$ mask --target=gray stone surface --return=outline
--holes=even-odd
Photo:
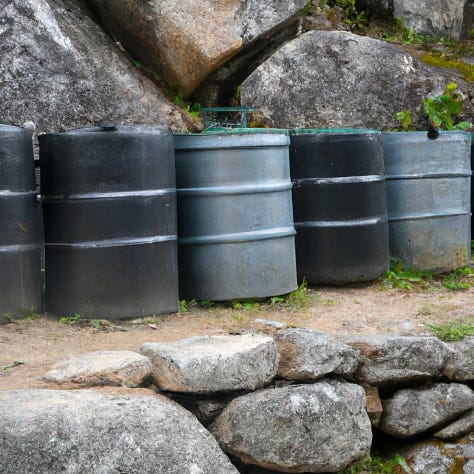
[[[336,472],[368,454],[372,438],[370,422],[364,407],[364,390],[359,386],[342,381],[324,380],[310,385],[301,385],[262,391],[240,397],[232,401],[210,427],[223,449],[245,462],[281,472]]]
[[[383,129],[392,129],[400,125],[395,118],[397,112],[407,108],[411,113],[414,125],[426,130],[427,125],[421,110],[421,99],[428,96],[435,96],[441,94],[450,80],[454,80],[466,97],[471,88],[456,71],[430,67],[393,46],[378,40],[341,31],[310,31],[285,44],[246,78],[241,87],[241,103],[245,106],[252,106],[262,112],[265,121],[272,126],[289,128],[298,127],[357,127]],[[466,99],[464,103],[465,113],[472,114],[472,104]]]
[[[416,382],[430,379],[441,375],[450,354],[449,348],[441,341],[435,337],[409,336],[354,335],[341,339],[350,346],[360,351],[361,357],[361,363],[355,374],[355,380],[366,385],[385,385]]]
[[[427,442],[429,443],[422,443],[406,450],[402,455],[406,460],[412,470],[413,474],[450,474],[456,463],[455,459],[448,454],[441,443]]]
[[[444,374],[450,379],[456,381],[463,381],[474,380],[474,336],[468,337],[459,342],[447,343],[448,347],[453,351],[444,370]]]
[[[402,19],[405,26],[412,29],[419,34],[431,35],[437,38],[443,37],[457,40],[461,37],[463,21],[464,8],[465,0],[393,0],[394,17]]]
[[[412,470],[413,474],[474,474],[474,435],[469,435],[455,442],[445,442],[434,440],[423,441],[406,447],[399,452],[407,461]]]
[[[92,391],[31,390],[27,391],[0,391],[0,473],[5,474],[53,474],[66,472],[71,473],[116,473],[139,474],[147,473],[172,474],[238,474],[236,470],[219,448],[215,440],[190,413],[175,403],[159,395],[145,396],[106,395]]]
[[[381,430],[391,435],[403,438],[410,437],[423,433],[436,430],[445,425],[454,418],[474,408],[474,393],[467,385],[451,383],[453,384],[437,384],[424,388],[403,389],[399,391],[390,399],[383,401],[384,411],[379,426]]]
[[[289,23],[295,22],[306,4],[305,0],[229,0],[224,2],[216,0],[181,0],[178,5],[174,0],[151,0],[147,2],[138,2],[130,0],[88,0],[108,29],[134,56],[153,68],[169,83],[176,83],[186,96],[191,93],[206,77],[233,56],[256,41],[266,38],[281,29],[285,29]]]
[[[193,127],[193,121],[172,104],[156,86],[136,70],[109,38],[87,15],[80,0],[14,0],[0,3],[0,76],[1,91],[0,114],[2,123],[17,125],[27,122],[34,122],[37,133],[56,131],[62,128],[69,129],[93,125],[103,121],[124,124],[156,124],[167,125],[177,131]]]
[[[474,410],[471,410],[465,414],[455,421],[434,434],[434,437],[439,439],[446,440],[454,439],[465,435],[469,433],[474,433]]]
[[[359,352],[349,346],[326,334],[305,328],[297,328],[295,329],[285,329],[278,332],[275,336],[280,358],[278,373],[280,377],[291,380],[313,380],[332,372],[343,375],[351,375],[359,364]]]
[[[416,33],[434,36],[438,38],[442,37],[446,38],[459,39],[462,33],[463,25],[466,21],[466,13],[465,4],[469,6],[470,0],[362,0],[358,2],[359,7],[370,13],[386,17],[390,16],[401,19],[405,27],[413,29]]]
[[[463,469],[463,474],[474,474],[474,460],[470,460],[464,464]]]
[[[105,385],[117,386],[124,385],[131,387],[139,386],[143,381],[151,376],[151,362],[147,357],[132,351],[96,351],[98,352],[87,353],[66,361],[60,362],[54,365],[52,370],[43,376],[44,381],[59,384],[72,384],[83,387],[87,387]]]
[[[197,393],[204,393],[227,392],[239,390],[254,390],[270,383],[276,374],[278,365],[278,357],[277,348],[274,340],[268,336],[247,334],[247,335],[199,336],[168,343],[146,342],[140,348],[140,352],[151,359],[153,367],[153,377],[155,382],[161,389],[174,392]]]

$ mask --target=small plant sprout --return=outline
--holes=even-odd
[[[74,324],[80,321],[80,315],[76,313],[72,316],[65,316],[60,318],[59,321],[60,323],[65,324]]]
[[[400,124],[403,131],[409,131],[412,121],[411,115],[409,111],[405,109],[396,113],[396,119]]]
[[[8,365],[4,366],[1,367],[1,371],[4,372],[6,372],[11,369],[20,365],[24,365],[25,363],[25,361],[14,361],[14,362]]]

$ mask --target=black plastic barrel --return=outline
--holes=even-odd
[[[178,309],[176,202],[173,137],[165,127],[141,127],[112,126],[104,128],[93,128],[40,136],[41,179],[46,248],[46,309],[50,314],[61,315],[79,314],[84,318],[105,318],[120,319],[174,312]]]
[[[200,300],[224,300],[266,297],[290,292],[297,287],[291,196],[291,183],[289,171],[289,134],[278,131],[244,130],[237,132],[194,135],[175,135],[178,200],[180,295],[184,299],[194,298]]]
[[[293,205],[295,226],[297,233],[295,241],[298,277],[314,284],[340,284],[373,280],[383,274],[389,267],[389,249],[386,194],[383,155],[380,133],[372,130],[350,129],[297,129],[291,132],[290,165],[293,187]]]
[[[41,308],[41,271],[42,231],[40,217],[40,208],[36,196],[32,136],[32,132],[21,128],[4,125],[0,125],[0,279],[1,283],[0,294],[0,314],[17,315],[34,310],[38,312]]]

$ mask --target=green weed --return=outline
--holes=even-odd
[[[14,361],[13,363],[5,366],[2,366],[1,369],[2,372],[6,372],[11,369],[15,367],[20,365],[24,365],[25,363],[25,361]]]
[[[284,305],[291,308],[303,308],[308,306],[307,286],[307,282],[304,277],[303,280],[297,289],[285,296],[285,300]]]
[[[166,94],[171,101],[176,105],[184,110],[190,115],[196,117],[199,115],[201,107],[199,103],[193,103],[185,98],[183,94],[179,89],[177,84],[173,83],[168,88],[166,91]]]
[[[361,462],[353,467],[349,467],[339,472],[339,474],[403,474],[401,473],[411,474],[412,471],[403,457],[397,454],[392,459],[385,461],[378,457],[369,456]]]
[[[440,339],[444,341],[449,342],[459,341],[469,336],[474,336],[474,320],[467,322],[460,319],[455,319],[446,322],[439,326],[437,325],[427,324],[428,327],[433,334]]]
[[[454,123],[455,115],[462,113],[463,101],[461,94],[457,90],[457,85],[453,82],[447,83],[447,85],[444,93],[434,98],[426,98],[422,99],[423,110],[427,117],[433,127],[448,130],[464,130],[471,127],[471,122],[464,122]]]
[[[423,271],[416,271],[409,267],[405,269],[403,262],[400,260],[392,260],[391,267],[381,279],[383,285],[379,288],[384,289],[390,289],[397,288],[409,290],[412,290],[415,284],[425,288],[432,281],[433,277],[429,272]]]
[[[73,316],[64,316],[59,319],[59,322],[63,324],[74,324],[80,321],[80,314],[75,313]]]
[[[448,275],[444,277],[442,282],[442,286],[449,290],[454,291],[466,290],[470,288],[472,282],[473,274],[471,269],[467,267],[463,267],[453,271]]]
[[[258,309],[260,306],[260,304],[256,302],[250,301],[246,301],[242,302],[235,300],[231,301],[232,310],[244,310],[249,311],[254,309]]]
[[[24,316],[17,317],[12,315],[8,313],[1,315],[3,316],[11,322],[9,323],[18,323],[22,322],[36,319],[40,317],[41,316],[40,314],[35,312],[35,308],[31,306],[28,313]]]
[[[400,124],[403,132],[404,131],[409,131],[412,122],[411,113],[407,110],[405,109],[396,113],[396,119]]]

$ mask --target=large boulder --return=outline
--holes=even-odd
[[[0,81],[1,87],[0,116],[3,123],[17,125],[27,122],[34,122],[38,133],[88,126],[102,122],[128,124],[158,124],[167,125],[177,131],[193,127],[193,120],[168,101],[167,97],[153,83],[138,72],[106,35],[86,14],[79,1],[67,0],[13,0],[0,5]]]
[[[246,48],[252,48],[253,43],[274,34],[296,20],[306,4],[306,0],[270,0],[263,2],[259,0],[202,0],[198,2],[191,0],[182,0],[178,3],[172,0],[152,0],[145,2],[138,2],[130,0],[87,0],[107,28],[132,55],[157,71],[169,84],[176,83],[185,95],[191,93],[206,77],[238,52]]]
[[[163,390],[174,392],[208,394],[219,392],[229,392],[239,390],[254,390],[270,383],[276,374],[278,365],[278,353],[274,340],[268,336],[247,334],[242,335],[198,336],[167,343],[163,342],[146,342],[141,345],[140,352],[152,360],[152,373],[155,383]]]
[[[392,129],[399,125],[395,117],[397,112],[407,108],[411,113],[414,127],[427,128],[421,110],[421,99],[428,96],[435,96],[441,94],[450,80],[454,80],[464,93],[471,89],[456,72],[430,67],[393,46],[382,41],[341,31],[310,31],[287,43],[260,66],[241,85],[241,101],[243,106],[251,106],[259,110],[269,125],[288,128],[299,127],[356,127],[384,129]]]
[[[366,456],[370,449],[372,438],[370,421],[364,407],[364,391],[360,386],[336,380],[325,380],[309,385],[299,385],[260,391],[237,398],[228,405],[211,426],[210,429],[224,450],[245,462],[281,472],[337,472],[352,463]]]
[[[26,473],[45,474],[90,472],[103,473],[146,473],[173,474],[177,473],[238,474],[236,470],[219,448],[215,440],[190,413],[175,403],[159,395],[145,396],[107,395],[85,390],[71,391],[38,390],[23,391],[0,391],[0,471],[4,474],[19,474]]]
[[[431,431],[446,425],[451,420],[474,408],[474,393],[467,385],[454,384],[436,384],[430,387],[398,390],[391,399],[385,400],[383,405],[384,411],[379,426],[382,431],[397,437],[405,438]]]
[[[465,5],[470,1],[461,0],[363,0],[360,3],[361,7],[377,14],[391,15],[395,18],[402,20],[405,27],[413,29],[418,34],[430,35],[436,38],[444,37],[458,40],[461,36],[463,28],[463,24]]]
[[[130,387],[135,387],[141,385],[147,378],[151,377],[151,373],[152,369],[150,360],[146,357],[133,351],[127,351],[99,351],[83,354],[68,360],[56,363],[51,370],[42,377],[44,381],[60,385],[65,385],[69,384],[80,387],[103,386],[117,386],[124,385]]]
[[[378,386],[409,383],[424,381],[441,376],[444,368],[451,353],[446,344],[435,337],[405,336],[362,335],[343,337],[344,342],[360,352],[360,363],[354,377],[359,382],[366,385],[373,385]]]

